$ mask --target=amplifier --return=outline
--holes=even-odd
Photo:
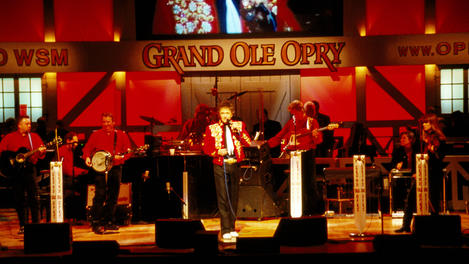
[[[243,148],[245,156],[246,159],[251,161],[252,162],[259,162],[270,158],[270,149],[267,143],[267,141],[252,141],[250,146],[246,147]]]

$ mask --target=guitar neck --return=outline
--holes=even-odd
[[[26,159],[33,155],[35,153],[39,151],[39,147],[38,149],[35,149],[29,152],[23,154],[24,159]]]

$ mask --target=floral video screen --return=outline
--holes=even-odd
[[[158,39],[167,37],[186,36],[192,37],[199,36],[214,36],[227,35],[238,36],[242,34],[250,36],[271,36],[279,34],[299,34],[314,36],[338,36],[343,34],[342,25],[343,10],[342,5],[342,0],[319,1],[315,0],[148,0],[143,1],[135,1],[136,33],[138,40]]]

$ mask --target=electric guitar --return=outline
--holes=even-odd
[[[311,139],[308,139],[304,137],[311,136],[312,136],[312,131],[314,130],[307,130],[309,131],[303,133],[291,134],[287,141],[286,139],[282,140],[281,144],[281,148],[282,152],[280,156],[281,158],[285,155],[288,150],[290,146],[297,146],[306,142]],[[331,123],[324,127],[318,128],[317,131],[319,132],[327,130],[332,130],[338,128],[342,125],[343,122],[337,122],[335,123]]]

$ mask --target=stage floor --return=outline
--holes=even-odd
[[[373,239],[379,235],[397,235],[394,231],[401,226],[402,218],[385,215],[382,219],[376,214],[368,214],[366,221],[366,227],[363,233],[364,237],[355,237],[350,234],[358,232],[353,215],[336,215],[327,217],[327,228],[328,240],[324,245],[292,248],[293,247],[281,247],[280,253],[310,254],[319,253],[323,254],[346,253],[364,253],[373,252]],[[118,232],[112,232],[101,235],[94,234],[87,223],[72,224],[73,241],[89,241],[112,240],[117,241],[121,249],[125,249],[128,254],[157,253],[169,253],[173,254],[178,252],[187,253],[187,251],[164,249],[158,248],[155,243],[155,223],[141,223],[122,226]],[[0,252],[0,258],[24,255],[24,235],[18,235],[18,223],[15,211],[11,209],[0,209],[0,241],[2,248]],[[237,221],[236,227],[239,232],[240,237],[273,237],[281,218],[273,218],[271,219],[259,220],[241,219]],[[219,231],[219,219],[215,218],[201,219],[206,231]],[[469,214],[459,213],[461,217],[461,227],[463,235],[467,237],[469,233]],[[226,250],[232,250],[236,248],[236,244],[223,244],[218,248],[222,251]],[[469,249],[466,241],[462,248]]]

